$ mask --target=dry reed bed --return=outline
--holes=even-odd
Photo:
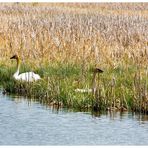
[[[24,62],[28,63],[34,69],[58,63],[64,64],[69,63],[80,65],[82,73],[86,79],[86,74],[90,66],[98,66],[108,72],[103,77],[99,86],[99,92],[95,98],[107,98],[102,100],[103,104],[108,104],[112,107],[118,106],[115,104],[119,104],[128,108],[127,97],[130,98],[131,105],[134,110],[141,110],[142,107],[144,111],[147,111],[147,80],[144,78],[147,78],[148,48],[148,3],[114,3],[90,4],[92,3],[85,4],[47,3],[32,3],[28,4],[22,3],[17,3],[7,4],[3,3],[0,7],[0,54],[0,62],[10,66],[10,62],[8,62],[8,58],[13,54],[17,52],[21,57]],[[128,77],[129,79],[130,87],[125,85]],[[114,71],[119,69],[117,77],[115,76]],[[130,74],[131,67],[136,70]],[[139,102],[140,98],[144,98],[142,102]],[[105,102],[108,98],[109,102]]]
[[[114,63],[114,59],[122,54],[124,57],[124,53],[128,54],[129,57],[134,54],[138,55],[146,51],[148,38],[147,36],[148,32],[147,26],[148,24],[147,18],[141,15],[132,15],[132,16],[123,13],[122,15],[117,11],[113,14],[107,13],[109,14],[103,13],[106,9],[99,12],[94,11],[91,9],[85,9],[85,11],[77,10],[76,6],[74,7],[75,12],[71,11],[71,7],[65,8],[68,4],[63,8],[50,5],[50,4],[42,6],[33,6],[22,4],[5,4],[1,6],[0,19],[1,27],[0,29],[2,41],[1,49],[4,52],[1,52],[1,56],[10,55],[15,52],[18,51],[24,60],[26,56],[34,59],[35,57],[38,61],[43,62],[43,59],[49,60],[62,61],[69,61],[70,58],[73,61],[82,60],[81,56],[84,52],[87,60],[88,57],[90,64],[90,61],[94,62],[94,55],[98,59],[102,60],[104,64],[106,60],[104,55]],[[144,11],[147,11],[147,4],[141,6],[145,7]],[[118,4],[112,4],[117,10],[116,5],[118,6]],[[97,5],[98,10],[101,6]],[[120,9],[122,10],[122,6]]]

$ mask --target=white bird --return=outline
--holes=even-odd
[[[95,93],[97,88],[96,87],[96,74],[98,73],[102,73],[104,72],[100,69],[98,68],[94,68],[96,69],[93,69],[93,75],[92,84],[92,88],[82,89],[78,89],[80,88],[75,89],[75,92],[86,93],[91,93],[92,91],[93,95]]]
[[[42,78],[37,74],[36,74],[33,72],[28,72],[20,74],[19,75],[20,64],[20,60],[18,55],[15,55],[10,58],[11,59],[16,59],[17,63],[17,70],[14,74],[14,76],[13,74],[14,79],[24,81],[31,82],[36,81]]]

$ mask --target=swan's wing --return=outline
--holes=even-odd
[[[42,78],[37,74],[34,73],[34,76],[35,80],[38,80]]]
[[[18,79],[23,81],[27,81],[30,82],[35,81],[40,79],[40,76],[39,75],[34,73],[35,72],[25,72],[27,73],[23,73],[18,76]]]

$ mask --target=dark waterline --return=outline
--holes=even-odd
[[[58,112],[49,107],[43,106],[36,102],[28,102],[27,99],[3,95],[0,91],[0,145],[148,145],[148,115],[138,115],[126,112],[122,113],[103,114],[97,117],[90,114],[92,113],[76,112],[69,112],[61,108]]]

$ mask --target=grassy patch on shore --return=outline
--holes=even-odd
[[[58,64],[57,65],[47,66],[42,68],[34,70],[43,77],[42,79],[36,82],[31,83],[25,82],[20,82],[13,79],[12,76],[15,70],[15,67],[8,67],[0,66],[0,72],[1,82],[4,88],[8,92],[28,96],[28,98],[33,98],[39,101],[44,104],[49,105],[53,105],[57,107],[61,107],[72,108],[79,110],[96,110],[100,111],[113,110],[119,110],[121,111],[126,110],[130,110],[147,113],[148,109],[147,104],[148,103],[147,96],[147,86],[148,88],[147,79],[147,69],[142,69],[144,70],[139,69],[139,71],[133,66],[128,67],[128,69],[124,69],[124,67],[120,67],[113,69],[115,70],[110,69],[106,69],[102,74],[97,74],[100,76],[96,78],[97,89],[95,94],[87,92],[82,93],[74,91],[78,88],[85,89],[92,88],[92,79],[93,75],[92,70],[92,66],[84,72],[82,73],[81,67],[78,65],[66,64],[68,65]],[[25,72],[27,68],[22,67],[21,72]]]

